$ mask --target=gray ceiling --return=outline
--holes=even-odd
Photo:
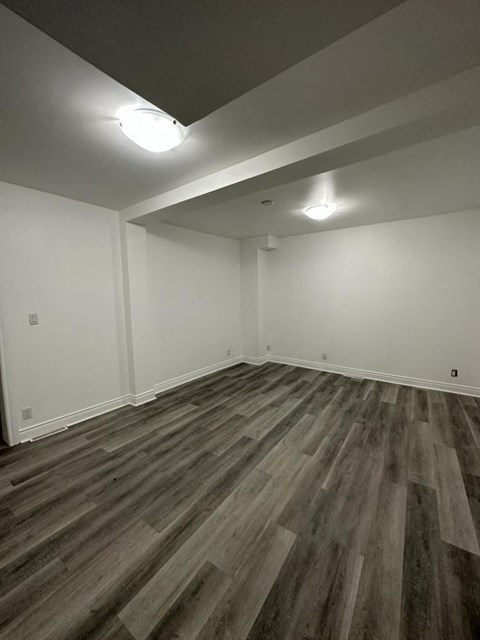
[[[131,143],[119,130],[117,114],[120,108],[146,106],[147,102],[0,4],[0,180],[119,210],[248,160],[363,113],[480,64],[480,3],[476,0],[409,0],[238,98],[190,127],[187,138],[181,146],[164,154],[151,154]]]
[[[398,0],[142,0],[3,0],[3,4],[135,93],[179,119],[185,125],[191,124],[403,2]]]

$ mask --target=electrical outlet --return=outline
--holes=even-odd
[[[320,354],[322,355],[322,360],[324,360],[324,361],[328,359],[327,354],[328,353],[324,353]]]
[[[266,347],[267,352],[270,352],[271,350],[271,346],[268,344]]]
[[[452,369],[451,372],[451,377],[458,377],[458,370],[456,369]]]
[[[32,409],[31,407],[27,407],[27,408],[22,409],[22,414],[23,420],[28,420],[32,418]]]
[[[227,349],[227,356],[231,356],[231,349]]]
[[[39,318],[38,313],[29,313],[29,324],[32,325],[38,325],[39,323]]]

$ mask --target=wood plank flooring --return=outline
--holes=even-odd
[[[480,638],[480,399],[345,377],[277,364],[256,367],[242,364],[162,394],[156,401],[137,409],[129,407],[91,420],[49,438],[0,452],[0,640],[318,640],[459,640]]]

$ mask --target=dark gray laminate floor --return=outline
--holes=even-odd
[[[474,398],[392,385],[274,364],[259,367],[239,365],[166,393],[141,409],[124,408],[35,443],[0,451],[0,639],[57,640],[140,640],[377,639],[461,640],[480,637],[480,402]]]

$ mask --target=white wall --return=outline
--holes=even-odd
[[[277,251],[269,240],[242,241],[242,270],[239,242],[158,223],[141,232],[142,299],[146,297],[144,313],[150,349],[136,349],[135,355],[158,388],[169,381],[224,362],[239,355],[264,356],[267,342],[276,357],[424,380],[480,389],[480,210],[293,237],[283,238]],[[0,183],[0,355],[11,427],[23,433],[13,434],[12,443],[57,423],[72,423],[76,411],[82,419],[91,407],[94,415],[126,401],[129,385],[126,321],[118,213],[21,187]],[[39,312],[40,325],[28,325],[28,312]],[[33,408],[33,420],[22,421],[21,412],[23,407]],[[123,257],[124,268],[135,256],[129,249]],[[459,378],[451,379],[450,368],[459,368]],[[245,318],[250,305],[253,317]],[[242,317],[245,335],[242,346]]]
[[[29,427],[118,398],[124,393],[126,370],[124,361],[125,341],[121,317],[122,311],[118,214],[109,210],[33,190],[0,183],[0,320],[3,375],[6,380],[11,423],[14,429]],[[28,312],[39,312],[39,326],[29,326]],[[32,407],[33,419],[23,423],[21,414],[24,407]]]
[[[133,224],[120,222],[120,238],[122,253],[122,264],[123,290],[125,306],[125,330],[127,346],[128,390],[130,399],[135,406],[155,399],[154,386],[155,380],[152,353],[152,337],[151,330],[153,322],[150,311],[150,302],[147,251],[147,233],[145,227]]]
[[[227,349],[231,350],[231,358],[241,354],[240,307],[240,262],[238,241],[179,228],[166,224],[158,223],[148,227],[147,242],[150,300],[150,309],[152,320],[152,355],[154,359],[155,383],[159,384],[177,377],[228,360]]]
[[[259,341],[258,337],[259,333],[259,288],[259,255],[260,251],[255,243],[248,239],[240,242],[241,295],[241,333],[242,355],[255,358],[259,356]]]
[[[466,212],[285,238],[281,240],[280,249],[268,254],[267,332],[273,355],[370,371],[480,388],[480,210]],[[451,368],[459,369],[459,378],[450,377]],[[327,353],[329,361],[322,363],[322,353]]]

